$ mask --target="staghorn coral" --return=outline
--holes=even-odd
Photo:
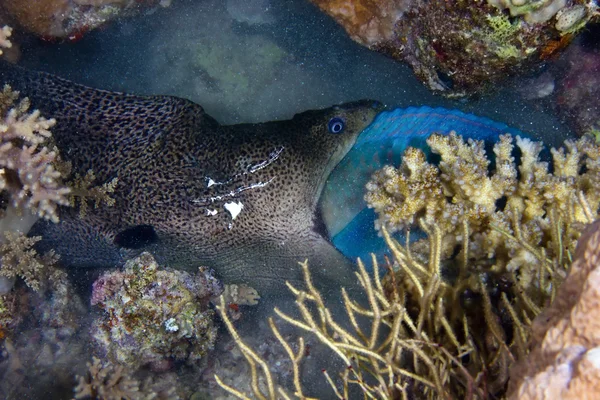
[[[100,307],[103,313],[93,322],[92,335],[99,351],[107,355],[110,360],[123,364],[133,369],[149,364],[154,369],[169,369],[172,360],[181,360],[192,364],[201,359],[214,344],[216,332],[212,319],[213,313],[208,307],[209,298],[222,292],[222,286],[212,275],[212,271],[202,267],[195,275],[180,271],[159,268],[153,257],[148,253],[144,253],[138,257],[127,262],[122,271],[114,271],[105,273],[94,282],[91,303]]]
[[[484,267],[492,259],[496,264],[494,269],[500,273],[515,272],[519,277],[517,284],[526,289],[530,288],[532,270],[546,269],[564,275],[563,269],[549,265],[548,259],[556,258],[562,267],[567,266],[582,228],[596,218],[600,200],[600,146],[588,138],[565,141],[565,148],[551,150],[552,164],[539,160],[543,145],[517,136],[516,145],[520,152],[520,161],[518,167],[513,154],[515,149],[511,135],[503,135],[494,147],[493,171],[482,141],[464,142],[460,136],[452,134],[448,136],[432,135],[427,142],[433,152],[442,157],[438,166],[428,163],[423,152],[413,148],[407,150],[398,169],[388,166],[377,172],[367,186],[366,202],[380,215],[375,226],[379,229],[384,226],[391,232],[413,227],[421,217],[428,226],[435,224],[441,230],[443,239],[443,258],[448,260],[457,245],[467,244],[470,259]],[[468,233],[464,234],[464,222]]]
[[[600,391],[600,220],[590,225],[580,238],[569,273],[563,284],[558,290],[554,302],[539,315],[532,323],[531,353],[511,371],[512,379],[510,385],[510,399],[548,399],[552,398],[571,399],[594,399]]]
[[[58,150],[48,148],[51,135],[50,128],[55,124],[55,120],[42,117],[37,109],[28,113],[29,105],[28,99],[24,99],[15,105],[18,93],[11,90],[10,86],[5,86],[0,94],[0,115],[4,116],[0,124],[0,191],[7,200],[9,206],[20,210],[29,209],[40,217],[58,222],[57,205],[68,205],[67,194],[71,191],[61,183],[61,175],[56,169],[54,164],[58,159]]]

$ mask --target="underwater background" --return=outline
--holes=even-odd
[[[567,136],[568,130],[535,102],[526,102],[514,88],[507,88],[476,100],[452,101],[433,94],[418,82],[410,68],[362,47],[350,39],[341,27],[307,1],[262,2],[265,15],[263,23],[236,18],[236,2],[185,0],[173,2],[169,7],[157,11],[158,15],[119,20],[101,29],[89,33],[76,43],[37,45],[30,51],[24,50],[21,65],[46,71],[89,86],[140,94],[168,94],[187,98],[205,107],[207,112],[223,124],[264,121],[289,118],[301,110],[327,107],[333,104],[367,98],[377,99],[392,108],[425,105],[459,109],[506,123],[525,132],[550,137]]]
[[[572,61],[567,55],[532,69],[528,75],[511,77],[490,93],[453,99],[432,92],[418,80],[410,67],[355,43],[338,23],[306,0],[174,0],[168,5],[128,18],[116,19],[73,40],[49,40],[18,34],[21,56],[18,64],[26,69],[43,71],[94,88],[143,95],[170,95],[188,99],[203,106],[208,114],[224,125],[289,119],[299,112],[365,99],[379,100],[390,110],[411,107],[441,107],[454,116],[468,113],[500,123],[498,131],[521,134],[550,146],[561,146],[566,139],[579,137],[558,116],[551,96],[538,96],[538,78],[550,72],[558,77]],[[291,308],[272,299],[258,311],[237,307],[256,304],[258,293],[246,287],[227,288],[231,309],[226,310],[232,321],[208,322],[215,307],[226,308],[225,303],[209,304],[209,297],[223,289],[211,272],[189,273],[169,270],[164,276],[153,259],[134,259],[119,272],[81,271],[67,272],[74,285],[70,292],[38,299],[37,321],[21,328],[24,333],[5,342],[0,363],[0,398],[64,398],[133,399],[152,398],[227,399],[240,397],[222,390],[213,374],[218,373],[229,385],[249,391],[250,369],[246,363],[247,353],[237,348],[229,333],[234,322],[244,341],[272,366],[276,378],[294,388],[295,366],[270,329],[266,316],[275,305],[292,314]],[[115,304],[125,304],[136,295],[161,305],[147,311],[160,314],[157,330],[173,329],[176,313],[188,315],[189,336],[203,338],[172,351],[173,361],[156,362],[154,353],[136,348],[146,333],[140,333],[136,343],[113,339],[122,333],[100,333],[107,326],[93,320],[101,314],[114,312]],[[306,342],[291,349],[306,354],[305,382],[317,382],[312,389],[323,399],[347,398],[332,392],[320,369],[346,368],[345,361],[324,363],[310,352],[326,351],[318,339],[307,337]],[[499,340],[488,312],[502,302],[502,278],[494,276],[482,284],[498,289],[490,298],[465,295],[457,300],[471,319],[475,315],[493,328],[476,332],[484,343]],[[372,248],[389,253],[393,246],[373,229],[367,238],[343,238],[346,256],[366,255]],[[99,353],[89,337],[91,331],[106,353],[123,351],[119,361],[131,368],[143,368],[134,378],[104,360],[90,358]],[[530,322],[550,295],[544,292],[529,303],[526,298],[522,319]],[[593,25],[570,45],[597,49],[598,27]],[[150,276],[177,288],[166,302],[150,288]],[[423,382],[411,377],[413,394],[423,387],[435,387],[435,379],[423,372]],[[510,325],[511,333],[503,339],[514,344],[513,323],[505,323],[512,308],[497,317],[501,326]],[[479,380],[465,398],[494,398],[494,394],[480,391]],[[297,330],[282,328],[282,335],[291,343],[297,335]],[[403,391],[398,388],[377,398],[402,398]],[[269,379],[260,377],[260,388],[269,395]],[[341,301],[331,308],[337,317],[345,312]],[[116,281],[124,282],[121,291],[104,289]],[[362,398],[365,389],[350,390],[351,398]],[[112,387],[103,393],[93,382]],[[486,311],[470,313],[474,303]],[[425,390],[424,398],[435,398],[434,391]],[[567,257],[559,264],[568,266],[574,257]],[[369,262],[362,276],[374,272]],[[426,236],[416,228],[413,239]],[[383,275],[387,265],[382,260],[379,272]],[[194,296],[198,307],[185,302]],[[16,289],[26,299],[23,284]],[[459,358],[468,364],[467,350]],[[401,244],[406,235],[395,232]],[[44,333],[44,323],[54,326]],[[458,378],[460,388],[469,386]],[[524,231],[534,236],[538,230]],[[208,292],[196,293],[200,286]],[[374,210],[367,224],[375,219]],[[373,280],[374,288],[383,283]],[[279,394],[267,398],[286,398]],[[386,329],[396,329],[391,322]]]

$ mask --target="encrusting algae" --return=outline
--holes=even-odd
[[[141,366],[149,365],[156,370],[166,369],[174,360],[183,361],[192,364],[200,360],[213,346],[216,336],[216,329],[213,324],[213,311],[209,309],[208,304],[211,297],[220,294],[223,290],[221,283],[213,275],[213,271],[207,268],[201,268],[196,274],[164,268],[160,268],[150,253],[144,252],[138,257],[127,262],[122,270],[109,271],[100,276],[93,284],[91,304],[100,307],[102,312],[92,325],[92,340],[102,353],[110,360],[135,370]]]
[[[302,263],[306,287],[302,290],[287,283],[296,300],[299,317],[293,317],[275,308],[278,318],[314,336],[348,366],[338,374],[323,371],[335,397],[346,400],[357,387],[365,398],[391,399],[408,398],[448,399],[461,398],[471,399],[506,398],[511,366],[529,357],[532,322],[551,301],[564,302],[569,295],[558,289],[573,262],[576,244],[584,227],[598,217],[600,178],[600,146],[588,138],[565,142],[565,148],[551,150],[552,163],[541,160],[542,144],[517,137],[515,149],[511,135],[504,135],[494,147],[494,159],[488,158],[482,142],[464,140],[458,135],[434,135],[427,141],[432,151],[440,157],[439,163],[429,163],[424,151],[408,148],[399,168],[387,167],[376,173],[368,186],[367,201],[379,214],[378,226],[392,255],[386,259],[387,274],[381,279],[377,256],[372,256],[373,276],[369,275],[360,259],[357,277],[368,299],[368,306],[361,305],[342,287],[341,294],[346,311],[345,318],[332,313],[313,284],[307,263]],[[229,386],[217,377],[217,383],[237,398],[306,398],[307,387],[301,380],[301,365],[304,355],[303,338],[296,344],[281,335],[274,319],[269,320],[270,328],[286,350],[293,365],[293,388],[285,388],[276,382],[268,364],[238,335],[222,304],[218,310],[252,369],[251,395]],[[411,243],[410,232],[414,227],[425,231],[427,238]],[[399,244],[388,232],[406,230],[406,244]],[[369,320],[368,329],[358,321],[362,318]]]

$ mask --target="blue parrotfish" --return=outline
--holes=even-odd
[[[144,250],[152,252],[160,263],[173,267],[197,269],[201,265],[211,266],[226,283],[247,283],[263,293],[283,289],[285,280],[302,281],[302,274],[297,262],[309,259],[315,281],[338,292],[340,286],[355,282],[351,262],[332,246],[320,221],[317,204],[328,175],[355,143],[356,138],[384,107],[378,101],[364,100],[297,114],[290,120],[222,126],[199,105],[184,99],[168,96],[140,96],[90,88],[47,74],[0,63],[0,83],[8,85],[30,99],[32,109],[39,109],[45,117],[57,119],[52,135],[63,159],[72,163],[73,172],[83,176],[92,169],[98,186],[117,178],[114,206],[101,205],[80,218],[76,208],[62,207],[59,211],[60,223],[40,221],[32,228],[31,235],[41,235],[40,250],[54,249],[60,256],[62,265],[76,267],[113,267]]]

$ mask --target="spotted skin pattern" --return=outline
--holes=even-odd
[[[212,266],[226,282],[244,282],[263,290],[279,289],[285,280],[301,280],[297,262],[309,258],[317,279],[332,281],[334,288],[351,277],[350,262],[334,249],[318,228],[317,205],[325,180],[354,143],[357,136],[381,110],[379,103],[367,100],[296,114],[291,120],[224,126],[204,112],[201,106],[180,98],[165,96],[138,96],[89,88],[48,74],[25,70],[2,63],[0,67],[0,80],[30,99],[33,108],[40,109],[45,116],[57,118],[53,136],[63,158],[71,162],[75,173],[84,174],[92,168],[100,184],[119,178],[114,197],[117,205],[92,208],[82,220],[75,208],[60,209],[61,223],[38,222],[31,232],[43,235],[42,250],[52,248],[60,254],[65,264],[76,267],[104,267],[117,265],[141,250],[151,250],[162,263],[181,268],[196,268],[200,265]],[[115,239],[119,233],[141,224],[153,227],[157,239],[141,249],[122,248]],[[345,125],[341,133],[329,133],[328,122],[339,117]]]

